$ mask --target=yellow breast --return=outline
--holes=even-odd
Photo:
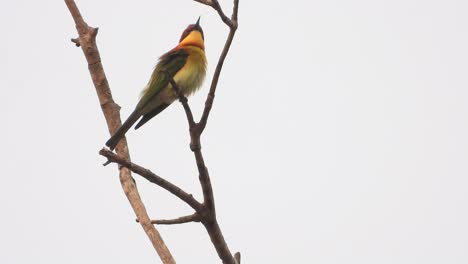
[[[206,74],[206,64],[207,64],[204,50],[196,46],[187,46],[183,48],[186,50],[189,55],[185,64],[182,69],[178,71],[174,77],[174,79],[186,97],[190,95],[199,89],[203,82]]]

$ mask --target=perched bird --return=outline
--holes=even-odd
[[[204,36],[203,31],[199,23],[200,17],[197,22],[188,26],[182,34],[178,45],[174,48],[160,57],[148,83],[142,92],[140,100],[131,114],[118,130],[105,144],[112,150],[113,150],[129,129],[142,117],[135,127],[137,129],[166,108],[178,98],[176,93],[171,84],[169,76],[171,76],[183,94],[187,96],[199,89],[205,77],[206,71],[206,60],[204,48]]]

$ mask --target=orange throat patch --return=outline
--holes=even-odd
[[[201,32],[195,30],[191,32],[179,43],[178,47],[191,46],[195,46],[201,48],[203,51],[204,49],[204,41]]]

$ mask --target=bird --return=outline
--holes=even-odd
[[[201,87],[206,75],[207,62],[205,54],[204,35],[203,31],[200,25],[200,16],[195,24],[191,24],[184,30],[176,47],[163,54],[155,67],[147,84],[141,93],[140,98],[134,110],[113,136],[106,142],[106,146],[113,150],[131,127],[139,120],[135,127],[136,130],[168,107],[171,103],[175,101],[178,97],[175,91],[172,87],[170,78],[172,78],[184,96],[188,96],[194,93]]]

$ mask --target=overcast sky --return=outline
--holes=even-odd
[[[214,106],[203,141],[203,149],[214,187],[219,222],[232,252],[241,251],[244,263],[397,264],[468,263],[468,15],[468,1],[376,0],[256,1],[240,0],[239,29],[223,69]],[[109,136],[82,52],[69,41],[78,35],[64,1],[37,1],[15,0],[2,3],[0,9],[0,92],[2,188],[0,192],[0,263],[160,263],[121,189],[115,165],[103,167],[104,159],[97,154]],[[213,10],[192,1],[106,1],[76,0],[85,19],[90,25],[99,27],[98,44],[114,98],[121,106],[123,119],[130,114],[159,56],[176,45],[182,31],[200,16],[205,35],[210,79],[228,31]],[[197,197],[201,195],[194,159],[188,147],[187,125],[182,107],[177,102],[139,130],[128,132],[132,160],[176,183]],[[205,231],[199,223],[158,228],[178,263],[220,263]],[[191,213],[190,208],[157,187],[135,176],[140,191],[151,218],[171,218]],[[207,81],[200,92],[189,100],[196,116],[200,116],[208,87]],[[227,14],[231,12],[231,1],[220,0]]]

